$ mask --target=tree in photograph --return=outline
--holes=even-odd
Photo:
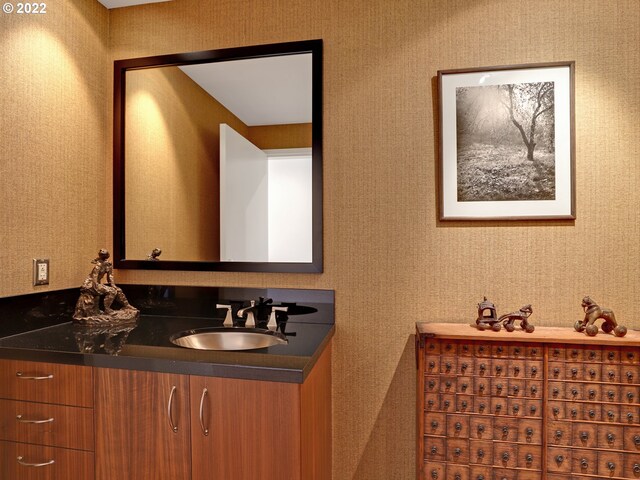
[[[536,127],[545,122],[551,125],[544,125],[553,131],[554,86],[553,82],[540,82],[538,83],[508,84],[501,87],[507,92],[507,98],[501,101],[507,111],[512,124],[518,129],[527,151],[527,160],[534,162],[534,152],[536,145]],[[551,111],[550,115],[542,116],[547,112]]]

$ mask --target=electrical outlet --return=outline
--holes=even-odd
[[[49,259],[33,259],[33,286],[44,285],[49,285]]]

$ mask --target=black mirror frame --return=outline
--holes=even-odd
[[[114,267],[122,269],[204,271],[311,273],[323,272],[323,227],[322,195],[323,185],[322,179],[323,113],[323,80],[322,39],[202,51],[118,60],[114,62],[114,118],[113,141],[113,251]],[[126,259],[125,238],[125,157],[124,152],[125,104],[125,75],[127,70],[159,67],[206,63],[236,59],[244,59],[304,53],[312,53],[312,241],[312,263],[266,262],[233,262],[155,261]]]

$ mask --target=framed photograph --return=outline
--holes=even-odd
[[[438,71],[440,103],[440,220],[509,220],[538,219],[575,219],[574,61],[468,69]]]

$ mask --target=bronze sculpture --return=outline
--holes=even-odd
[[[161,255],[162,251],[162,250],[158,248],[154,248],[151,253],[147,256],[147,260],[152,261],[158,261],[161,259],[157,258]]]
[[[488,301],[486,295],[482,302],[478,303],[478,316],[476,320],[477,329],[482,330],[491,329],[495,331],[499,331],[501,327],[499,323],[497,323],[497,318],[496,307],[492,302]]]
[[[519,309],[518,311],[502,315],[498,319],[498,325],[504,325],[505,330],[512,333],[515,329],[515,322],[520,321],[520,325],[523,330],[528,333],[532,333],[536,328],[528,321],[528,317],[532,314],[532,306],[528,304]]]
[[[582,300],[582,307],[585,313],[584,319],[575,323],[574,327],[576,331],[580,332],[584,331],[589,336],[595,336],[598,332],[598,326],[594,323],[600,319],[605,320],[601,327],[603,332],[608,333],[613,332],[615,336],[620,337],[626,336],[627,328],[617,323],[614,313],[611,309],[607,308],[601,307],[587,295]]]
[[[79,323],[88,324],[102,324],[136,320],[139,314],[139,310],[129,304],[123,292],[115,283],[113,273],[113,266],[109,260],[110,254],[106,249],[101,249],[97,258],[92,261],[94,267],[83,283],[80,289],[81,294],[76,304],[73,320]],[[111,308],[114,303],[122,305],[118,311]],[[100,302],[102,298],[104,310],[100,310]],[[102,279],[106,277],[106,283],[102,284]]]

